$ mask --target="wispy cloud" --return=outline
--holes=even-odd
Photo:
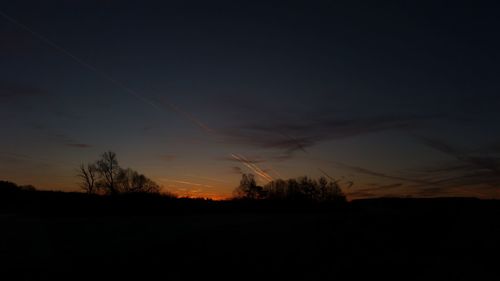
[[[436,178],[438,183],[442,186],[489,186],[500,187],[500,157],[498,154],[485,152],[478,153],[473,150],[460,149],[447,142],[440,140],[428,138],[419,138],[423,144],[447,155],[451,158],[448,162],[435,165],[434,167],[426,167],[419,172],[430,175]]]
[[[430,147],[450,156],[454,158],[459,162],[462,163],[461,167],[455,164],[455,169],[460,168],[465,166],[469,169],[472,168],[488,170],[496,174],[500,175],[500,157],[494,157],[496,156],[478,154],[474,155],[467,151],[460,150],[456,148],[450,144],[440,140],[420,137],[422,143]]]
[[[417,169],[412,170],[413,177],[395,175],[373,171],[365,168],[338,163],[336,165],[342,168],[348,169],[355,173],[374,176],[376,177],[400,181],[400,182],[388,184],[375,184],[374,187],[356,190],[352,195],[356,197],[364,197],[380,195],[393,189],[403,188],[409,195],[422,196],[481,196],[490,197],[494,194],[500,194],[500,156],[488,148],[472,149],[467,149],[459,148],[446,141],[431,138],[421,137],[417,139],[423,144],[450,157],[449,161]]]
[[[500,159],[495,159],[487,158],[487,161],[474,159],[474,161],[469,162],[469,158],[460,153],[461,157],[454,161],[437,165],[433,167],[426,167],[409,171],[413,176],[400,175],[400,173],[392,174],[370,170],[366,168],[339,163],[334,163],[337,167],[348,170],[356,174],[366,175],[376,177],[387,180],[392,180],[397,182],[384,184],[378,183],[369,188],[356,189],[348,193],[356,197],[386,196],[393,193],[399,196],[409,195],[422,196],[475,196],[484,191],[491,196],[492,192],[500,193],[499,190],[495,191],[500,185],[500,176],[492,166],[494,162],[500,166]],[[452,151],[456,152],[456,150],[450,150],[448,146],[444,151]],[[391,191],[398,188],[398,192]],[[442,145],[447,143],[443,143],[438,146],[443,147]],[[489,163],[486,165],[482,164],[485,162]]]
[[[314,117],[298,121],[285,121],[285,122],[274,120],[247,125],[233,128],[222,131],[225,141],[240,144],[261,148],[279,151],[281,159],[285,159],[290,158],[295,151],[301,151],[306,152],[307,148],[328,140],[340,139],[384,131],[393,130],[404,130],[416,128],[422,123],[432,117],[426,116],[383,116],[361,119],[314,118]]]
[[[423,179],[406,177],[402,176],[389,174],[381,172],[375,171],[365,168],[357,166],[354,166],[338,162],[330,162],[339,168],[348,170],[355,173],[360,174],[372,176],[382,178],[413,183],[421,185],[431,185],[435,183],[428,180]]]
[[[61,132],[57,130],[39,122],[32,122],[28,125],[32,129],[38,131],[49,138],[53,141],[61,144],[65,146],[76,148],[89,148],[93,145],[86,143],[82,142],[68,135],[67,133]]]
[[[80,142],[67,135],[63,133],[55,133],[51,135],[54,137],[60,142],[66,146],[77,148],[88,148],[92,147],[92,145]]]
[[[393,183],[395,184],[381,185],[376,184],[376,186],[372,187],[368,187],[355,189],[346,191],[346,194],[351,198],[358,198],[377,197],[381,197],[390,196],[390,194],[398,194],[397,190],[395,193],[395,189],[399,189],[405,186],[403,183]],[[404,194],[399,194],[399,196],[403,195]]]

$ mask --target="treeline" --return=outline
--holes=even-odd
[[[109,216],[129,216],[144,215],[149,216],[164,215],[180,213],[195,213],[212,212],[211,205],[212,201],[199,199],[191,199],[179,198],[172,196],[167,193],[144,193],[138,192],[126,193],[124,192],[113,195],[101,194],[91,194],[84,192],[68,192],[58,191],[38,190],[30,186],[17,185],[11,181],[0,181],[0,216],[6,214],[21,214],[41,216]]]
[[[235,191],[234,200],[214,201],[209,199],[195,198],[179,198],[163,193],[121,193],[111,196],[103,194],[91,194],[80,192],[47,191],[37,190],[32,186],[18,185],[8,181],[0,181],[0,214],[33,214],[43,216],[119,216],[140,215],[151,216],[177,214],[199,214],[218,213],[222,214],[244,212],[260,213],[277,212],[324,212],[356,209],[375,213],[385,209],[422,211],[428,213],[442,212],[453,209],[458,210],[473,209],[489,210],[493,213],[499,213],[500,207],[500,200],[481,200],[470,198],[435,198],[431,199],[407,198],[386,198],[355,200],[346,203],[344,195],[336,182],[323,179],[314,180],[306,177],[289,180],[278,180],[261,187],[252,181],[253,176],[245,175],[241,181],[247,185],[240,185]]]
[[[346,197],[337,181],[328,180],[322,176],[317,180],[306,176],[295,179],[284,180],[280,179],[272,181],[263,186],[257,185],[255,178],[253,174],[243,174],[239,186],[235,189],[234,194],[235,198],[244,199],[264,199],[276,201],[311,202],[346,202]]]
[[[5,195],[5,194],[21,192],[26,191],[36,191],[35,187],[31,185],[18,185],[12,182],[8,181],[0,180],[0,194]]]
[[[162,190],[160,185],[144,175],[130,168],[122,168],[118,162],[116,154],[112,150],[102,154],[99,159],[92,163],[82,164],[78,167],[77,173],[81,189],[88,195],[112,195],[111,197],[118,195],[136,195],[145,194],[171,198],[176,198],[175,194]],[[324,203],[339,202],[346,202],[346,197],[339,185],[339,181],[331,180],[321,177],[317,180],[306,176],[294,179],[283,180],[279,179],[270,182],[262,186],[258,185],[253,174],[243,174],[239,185],[234,191],[233,199],[251,201],[276,201],[297,203],[304,202]],[[35,191],[34,186],[21,186],[8,182],[0,182],[0,193],[23,191]]]

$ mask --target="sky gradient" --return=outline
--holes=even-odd
[[[359,1],[295,1],[286,5],[277,1],[144,1],[92,0],[22,1],[0,4],[0,122],[2,130],[0,141],[0,178],[45,189],[71,191],[78,190],[76,169],[80,163],[95,161],[103,151],[116,151],[120,165],[140,171],[170,191],[183,195],[221,198],[230,196],[243,173],[253,172],[262,185],[271,179],[326,175],[340,179],[348,198],[383,196],[475,196],[485,198],[500,198],[500,112],[499,55],[500,45],[498,8],[474,1],[467,3],[431,1],[414,3]]]

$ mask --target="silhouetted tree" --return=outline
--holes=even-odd
[[[78,170],[78,176],[81,180],[81,188],[90,194],[102,190],[104,194],[132,193],[159,193],[161,188],[157,183],[136,171],[129,168],[123,169],[119,166],[116,155],[114,152],[109,151],[102,154],[100,159],[93,164],[81,165]]]
[[[116,185],[117,189],[121,192],[130,193],[138,192],[147,193],[158,193],[160,190],[160,186],[150,179],[134,170],[129,168],[125,169],[120,169],[116,179]]]
[[[341,189],[337,181],[328,181],[326,178],[322,177],[317,180],[312,179],[306,176],[295,179],[290,179],[286,181],[279,179],[270,182],[263,187],[258,187],[252,174],[243,174],[240,184],[235,190],[235,194],[237,198],[258,199],[283,200],[301,202],[301,201],[318,202],[345,202],[346,198]]]
[[[81,179],[80,186],[86,193],[91,194],[96,193],[97,189],[97,168],[95,164],[81,164],[78,170],[78,177]]]
[[[346,198],[344,193],[340,187],[338,183],[338,181],[326,181],[326,179],[324,179],[327,183],[324,187],[320,186],[321,190],[321,194],[320,201],[338,201],[345,202]]]
[[[329,192],[328,193],[329,181],[324,177],[320,177],[318,180],[318,186],[320,197],[320,198],[324,198],[327,197]]]
[[[253,174],[243,174],[239,185],[234,192],[236,197],[238,198],[251,199],[258,199],[263,198],[263,189],[262,187],[257,185],[255,178]]]
[[[299,192],[300,196],[299,199],[305,201],[318,201],[318,192],[319,194],[318,186],[316,181],[306,176],[302,177],[300,177],[298,181],[299,185]]]
[[[295,179],[290,179],[285,183],[287,183],[286,194],[286,199],[296,201],[301,199],[301,194],[299,184],[297,180]]]
[[[264,190],[268,191],[266,195],[268,199],[275,200],[282,200],[286,199],[287,195],[287,182],[281,179],[279,179],[270,182],[264,186]]]
[[[20,190],[17,184],[14,183],[9,181],[0,181],[0,193],[7,193],[16,192]]]
[[[121,169],[118,163],[117,158],[115,153],[111,151],[107,151],[101,155],[101,159],[96,162],[97,171],[99,174],[100,179],[99,186],[100,187],[104,188],[106,192],[110,194],[114,194],[118,193],[116,185],[116,179]]]

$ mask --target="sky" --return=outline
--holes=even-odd
[[[474,196],[484,198],[500,198],[500,84],[499,55],[500,45],[498,7],[476,1],[408,1],[168,1],[83,0],[2,1],[0,10],[0,179],[34,185],[40,189],[79,191],[76,170],[79,164],[93,162],[105,151],[116,151],[120,165],[140,171],[170,191],[180,195],[219,198],[229,197],[244,173],[254,173],[261,185],[278,178],[327,176],[338,180],[349,198],[388,196]]]

